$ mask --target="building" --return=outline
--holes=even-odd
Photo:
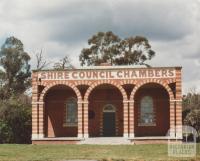
[[[181,139],[182,135],[181,126],[182,126],[181,83],[181,67],[167,67],[145,68],[135,68],[131,66],[97,66],[77,69],[63,70],[51,70],[33,71],[32,78],[32,140],[34,144],[54,142],[55,143],[78,143],[93,137],[121,137],[129,140],[133,142],[142,137],[149,141],[153,138],[164,139],[170,128],[170,139]]]

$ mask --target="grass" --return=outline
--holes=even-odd
[[[182,160],[180,161],[187,160],[200,160],[200,144],[197,144],[197,156],[194,158],[169,158],[167,154],[167,145],[162,144],[148,145],[28,145],[6,144],[2,144],[0,147],[0,161],[63,161],[69,159],[94,159],[104,161],[123,161],[128,160],[126,161],[140,160],[144,161],[145,160],[150,160],[154,161],[159,160]]]

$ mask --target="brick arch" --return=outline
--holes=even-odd
[[[78,80],[80,81],[75,81],[74,83],[76,86],[81,85],[90,85],[92,83],[90,81],[86,80]]]
[[[76,95],[78,100],[82,100],[81,94],[77,87],[73,84],[72,83],[62,82],[54,82],[52,83],[47,85],[44,89],[40,95],[39,102],[43,102],[44,100],[45,95],[47,94],[48,90],[55,86],[59,85],[63,85],[69,87],[74,91]]]
[[[126,92],[123,88],[123,87],[113,81],[107,80],[102,80],[104,81],[100,81],[96,83],[95,83],[88,88],[85,94],[84,99],[86,101],[88,101],[88,98],[93,89],[100,85],[107,84],[115,86],[121,93],[124,101],[127,101],[127,96]]]
[[[175,83],[177,81],[173,78],[166,80],[167,85],[168,84]]]
[[[120,85],[123,85],[130,84],[134,85],[138,82],[136,80],[128,79],[120,81]]]
[[[168,93],[170,100],[173,100],[174,98],[174,97],[173,93],[171,89],[167,84],[160,80],[152,79],[153,80],[149,80],[143,81],[135,86],[135,87],[131,93],[130,98],[130,100],[133,100],[135,95],[135,94],[139,88],[146,84],[151,83],[153,83],[161,85]]]

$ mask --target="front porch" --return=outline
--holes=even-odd
[[[55,137],[49,138],[33,139],[33,144],[88,144],[105,145],[120,145],[139,144],[163,144],[161,143],[167,144],[169,140],[170,141],[176,141],[181,142],[181,139],[171,138],[168,136],[152,136],[150,137],[136,137],[132,138],[118,137],[93,137],[87,138],[69,137]]]
[[[177,137],[182,138],[182,130],[179,130],[175,124],[177,119],[175,113],[178,108],[177,102],[170,99],[168,94],[164,87],[155,83],[147,83],[137,90],[134,98],[125,99],[118,89],[112,85],[105,84],[98,86],[89,92],[86,100],[84,101],[77,98],[75,92],[69,87],[62,85],[53,86],[46,94],[44,98],[44,102],[37,102],[37,105],[33,104],[33,115],[38,114],[32,119],[38,124],[33,124],[34,133],[32,135],[32,139],[33,143],[62,143],[60,142],[74,144],[82,143],[88,144],[93,143],[100,144],[104,143],[111,144],[126,144],[140,142],[148,140],[154,142],[155,140],[160,141],[165,141],[169,138],[165,136],[170,128],[169,136],[173,139]]]

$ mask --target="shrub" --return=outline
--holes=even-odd
[[[26,104],[24,104],[15,98],[12,98],[1,103],[0,106],[0,142],[3,143],[30,143],[31,133],[31,110],[30,105]]]
[[[185,124],[193,127],[197,130],[198,136],[198,141],[200,137],[200,109],[194,109],[192,110],[191,111],[191,112],[187,114],[187,115],[184,121]]]

